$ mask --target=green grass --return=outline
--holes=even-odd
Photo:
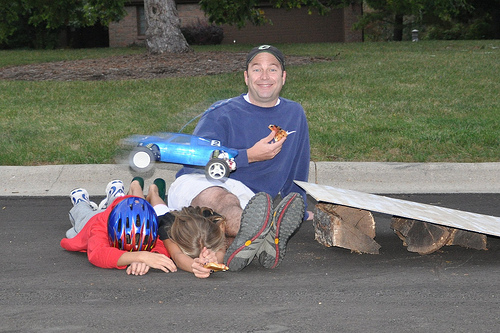
[[[310,126],[312,159],[319,161],[459,162],[483,162],[500,161],[500,41],[423,41],[416,43],[295,44],[278,45],[286,54],[334,57],[335,61],[287,68],[288,75],[282,96],[301,102],[306,111]],[[83,163],[112,163],[120,139],[132,134],[145,134],[161,131],[176,131],[218,99],[232,97],[245,91],[242,73],[200,77],[126,81],[44,82],[0,81],[0,165],[78,164]],[[0,51],[0,67],[37,62],[91,58],[145,51],[141,49],[91,49],[85,50],[31,51]],[[246,51],[251,47],[239,44],[194,48],[200,50]],[[183,131],[191,133],[196,121]]]

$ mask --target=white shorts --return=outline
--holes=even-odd
[[[244,209],[249,201],[254,196],[254,192],[241,182],[230,178],[226,179],[224,182],[212,180],[208,180],[204,174],[192,173],[194,174],[185,174],[176,179],[171,185],[168,192],[168,207],[172,210],[180,210],[184,207],[190,206],[193,199],[205,189],[216,186],[224,188],[238,197],[242,209]]]
[[[153,207],[158,217],[164,215],[170,211],[169,206],[168,208],[166,204],[158,204]]]

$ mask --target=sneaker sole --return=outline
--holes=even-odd
[[[97,210],[98,208],[97,204],[92,201],[90,201],[90,198],[88,193],[85,189],[81,188],[76,188],[70,192],[70,196],[73,206],[77,205],[78,204],[82,201],[86,202],[93,210]],[[76,203],[73,197],[75,193],[79,193],[77,192],[81,192],[83,193],[82,196],[83,199],[79,199]]]
[[[297,193],[289,193],[278,205],[274,211],[274,224],[275,236],[272,240],[272,234],[268,235],[266,241],[273,244],[275,252],[275,256],[262,252],[259,258],[260,263],[266,268],[273,269],[279,265],[283,259],[285,255],[288,240],[302,222],[305,208],[302,196]]]
[[[73,189],[70,193],[70,198],[73,205],[75,205],[81,201],[85,201],[89,202],[90,201],[88,193],[85,189],[81,188],[75,188],[77,189]],[[74,194],[81,192],[82,193],[81,198],[74,198]]]
[[[272,208],[271,199],[268,194],[262,192],[256,194],[249,202],[242,214],[240,229],[232,244],[228,247],[224,260],[230,271],[240,271],[252,261],[259,248],[270,229],[271,214]]]
[[[122,192],[124,196],[125,195],[124,186],[123,182],[120,180],[114,180],[110,182],[109,182],[106,188],[106,197],[102,200],[98,206],[98,209],[106,209],[109,203],[110,197],[115,196],[117,192]],[[117,183],[120,188],[119,190],[117,187]]]

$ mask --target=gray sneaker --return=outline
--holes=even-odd
[[[267,193],[261,192],[255,195],[249,202],[242,213],[240,228],[234,240],[226,252],[224,260],[230,271],[239,271],[251,263],[256,254],[270,230],[272,207],[272,199]]]
[[[273,219],[271,229],[267,236],[265,238],[264,243],[260,248],[257,255],[262,266],[271,269],[276,268],[281,262],[285,255],[288,240],[293,233],[300,225],[303,219],[305,207],[303,199],[301,195],[297,193],[289,193],[277,206],[273,212]]]

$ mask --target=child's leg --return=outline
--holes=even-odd
[[[85,202],[81,202],[77,204],[70,210],[69,215],[70,222],[72,223],[73,227],[66,231],[66,238],[72,238],[76,236],[83,228],[88,221],[96,214],[102,212],[102,210],[94,210],[92,206]]]
[[[148,189],[148,193],[146,197],[146,199],[153,207],[156,205],[161,204],[165,204],[165,203],[161,198],[159,195],[159,190],[156,184],[151,184]]]
[[[153,207],[158,216],[164,215],[165,214],[170,211],[165,202],[160,196],[158,187],[156,184],[152,184],[149,186],[148,193],[146,199]]]
[[[134,178],[131,183],[129,188],[128,195],[133,195],[139,197],[144,198],[143,190],[140,181],[135,178]]]

